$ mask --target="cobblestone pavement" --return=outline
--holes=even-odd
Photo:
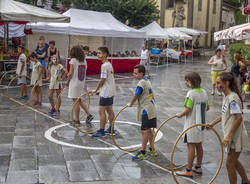
[[[25,102],[18,99],[16,103],[0,95],[0,183],[17,184],[54,183],[67,184],[72,183],[76,184],[80,183],[113,184],[128,184],[132,183],[137,184],[165,183],[173,184],[174,181],[170,172],[160,168],[151,156],[146,160],[135,162],[131,160],[131,156],[135,153],[126,153],[116,149],[110,136],[103,138],[93,138],[76,130],[57,117],[52,117],[47,115],[49,104],[47,97],[48,91],[48,85],[43,85],[43,106],[38,109],[46,114],[37,112],[31,107],[25,108],[16,104]],[[210,80],[210,69],[207,65],[208,58],[201,58],[192,63],[182,64],[171,63],[168,67],[150,67],[152,78],[151,80],[156,99],[158,116],[158,126],[167,118],[183,110],[183,104],[187,90],[184,81],[184,76],[187,71],[195,71],[199,72],[202,78],[202,86],[210,94],[211,83]],[[217,139],[211,131],[206,131],[206,138],[203,145],[204,147],[203,176],[196,176],[192,179],[178,177],[179,182],[187,184],[198,183],[208,183],[217,170],[221,152]],[[140,125],[136,120],[136,107],[132,107],[124,110],[117,119],[116,128],[118,135],[115,136],[116,143],[124,147],[135,147],[141,142]],[[184,118],[170,120],[166,126],[161,129],[162,136],[159,135],[159,139],[155,144],[158,154],[158,160],[163,164],[169,167],[171,151],[173,145],[176,139],[183,129]],[[128,103],[131,98],[137,82],[130,73],[115,74],[117,86],[117,94],[115,97],[114,110],[116,114],[122,107]],[[222,97],[217,95],[213,96],[209,96],[211,107],[207,114],[207,122],[211,121],[219,115],[222,101]],[[187,153],[186,145],[180,141],[177,147],[174,157],[174,161],[175,165],[181,165],[186,163]],[[90,112],[95,116],[93,128],[88,128],[83,124],[82,129],[90,131],[98,129],[98,96],[91,96]],[[70,114],[72,106],[72,102],[66,98],[67,90],[62,95],[62,105],[61,110],[62,116],[66,119],[70,119]],[[250,146],[242,152],[240,159],[244,165],[250,179]],[[222,169],[219,174],[214,183],[219,184],[223,184],[228,183],[227,174],[224,161]],[[87,89],[93,89],[97,84],[98,76],[96,75],[87,77]],[[245,124],[250,135],[250,111],[245,108],[244,112]],[[9,94],[13,96],[18,93],[18,88],[11,88]],[[222,136],[221,126],[217,124],[216,129]],[[250,103],[249,96],[245,99]]]

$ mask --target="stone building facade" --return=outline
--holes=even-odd
[[[161,26],[166,28],[169,27],[176,27],[181,26],[207,31],[209,35],[201,36],[200,41],[200,45],[207,47],[211,47],[215,45],[213,38],[213,33],[221,29],[222,7],[222,0],[157,0],[158,5],[160,9],[160,18],[159,22]]]

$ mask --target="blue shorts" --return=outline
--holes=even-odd
[[[109,106],[113,105],[114,96],[113,98],[113,96],[108,98],[100,97],[99,106]]]
[[[46,67],[45,59],[38,59],[41,64],[42,68],[45,69]]]

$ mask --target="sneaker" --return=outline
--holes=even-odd
[[[81,126],[80,121],[75,120],[74,123],[74,125],[79,126],[77,127]]]
[[[153,156],[153,152],[156,157],[158,155],[155,149],[153,150],[147,149],[149,150],[145,153],[149,156]]]
[[[48,112],[49,115],[53,115],[56,111],[54,108],[50,108]]]
[[[111,135],[111,127],[109,127],[109,128],[105,130],[105,133]],[[113,131],[113,135],[116,135],[116,131],[114,129]]]
[[[91,121],[95,118],[90,114],[91,115],[87,116],[86,121],[85,121],[87,126],[90,127],[92,126]]]
[[[246,182],[241,181],[243,182],[240,184],[250,184],[250,181]]]
[[[105,137],[106,136],[105,131],[98,130],[95,134],[92,135],[92,137]]]
[[[181,172],[176,172],[177,177],[178,176],[182,176],[186,177],[193,178],[193,172],[191,171],[186,171],[188,170]]]
[[[28,100],[28,96],[26,95],[22,97],[22,99],[27,100]]]
[[[132,157],[132,160],[137,161],[142,160],[147,158],[147,154],[146,153],[144,154],[143,155],[142,151],[139,151],[136,155]]]
[[[39,102],[35,101],[34,104],[34,106],[38,106],[39,104]]]
[[[193,172],[197,174],[202,175],[202,168],[200,167],[195,166],[192,170]]]

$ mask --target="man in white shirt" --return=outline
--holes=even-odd
[[[141,54],[141,58],[140,63],[142,66],[143,64],[146,69],[146,73],[149,75],[146,77],[150,79],[149,68],[148,70],[149,60],[150,54],[148,50],[144,44],[142,47]]]
[[[115,88],[114,71],[112,65],[108,60],[107,58],[109,54],[108,48],[106,47],[101,47],[99,48],[98,49],[98,54],[97,52],[98,59],[102,61],[101,72],[101,76],[96,89],[91,92],[94,93],[99,94],[100,98],[99,105],[100,127],[96,134],[92,135],[94,137],[105,137],[107,133],[108,134],[111,134],[111,127],[114,117],[114,113],[112,108],[115,92],[116,86]],[[107,121],[106,116],[106,112],[107,112],[110,125],[108,129],[104,131]],[[112,134],[114,135],[115,131],[113,130]]]
[[[18,85],[21,85],[20,90],[20,98],[25,99],[27,99],[28,98],[27,93],[27,85],[26,85],[27,83],[26,78],[27,74],[27,70],[26,57],[24,53],[23,54],[24,50],[24,47],[20,45],[19,47],[18,45],[18,52],[19,56],[18,61],[16,72],[16,73],[18,76]]]

